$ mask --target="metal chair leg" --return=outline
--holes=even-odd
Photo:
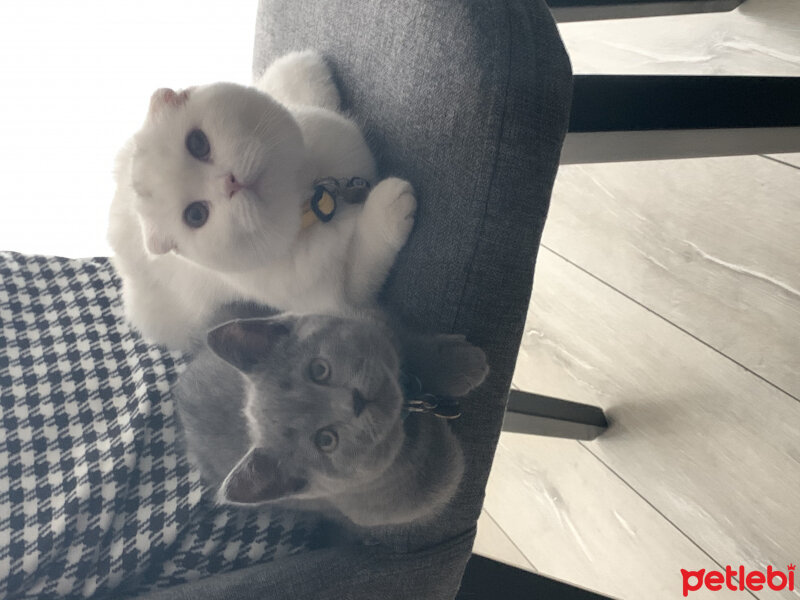
[[[744,1],[742,0],[593,0],[546,0],[555,20],[559,22],[589,21],[607,19],[634,18],[687,14],[731,11]]]
[[[800,77],[720,76],[698,75],[575,75],[569,129],[561,154],[561,164],[648,160],[800,151]]]
[[[609,427],[602,408],[516,390],[510,391],[503,427],[504,431],[592,441]]]
[[[473,554],[466,567],[461,586],[455,600],[482,600],[489,599],[512,600],[549,599],[568,600],[610,600],[609,597],[593,592],[550,578],[513,567],[488,558]]]

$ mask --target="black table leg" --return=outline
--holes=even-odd
[[[602,409],[598,407],[516,390],[511,390],[509,397],[503,427],[504,431],[583,440],[592,440],[607,430],[608,424]]]
[[[516,568],[481,556],[473,554],[467,565],[456,600],[609,600],[608,597],[533,573]]]

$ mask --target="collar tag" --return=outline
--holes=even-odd
[[[315,192],[310,202],[310,207],[317,219],[322,222],[329,222],[333,217],[336,210],[336,199],[322,184],[315,187]]]
[[[334,178],[326,178],[317,180],[314,185],[314,193],[310,200],[306,202],[301,215],[301,228],[305,229],[317,222],[327,223],[333,219],[337,208],[337,204],[340,200],[347,203],[360,203],[365,201],[370,189],[370,183],[361,177],[353,177],[349,179],[338,180]]]
[[[461,414],[459,401],[455,398],[438,396],[424,391],[419,378],[414,375],[401,371],[399,380],[405,400],[402,413],[404,420],[411,412],[428,413],[447,420],[457,419]]]

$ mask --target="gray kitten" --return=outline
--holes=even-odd
[[[420,336],[404,334],[398,338],[380,319],[283,315],[266,318],[235,319],[213,329],[176,385],[174,393],[189,455],[221,503],[247,506],[278,502],[302,508],[333,509],[360,527],[395,524],[433,517],[453,496],[463,473],[463,453],[447,422],[430,414],[404,414],[404,395],[399,382],[401,362],[415,366],[426,389],[440,395],[462,396],[481,383],[488,372],[484,353],[457,335]],[[403,361],[401,354],[413,356]]]

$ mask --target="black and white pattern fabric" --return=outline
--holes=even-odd
[[[145,343],[123,320],[118,280],[108,258],[74,260],[3,252],[0,256],[0,599],[119,597],[297,553],[318,545],[320,528],[314,517],[276,510],[249,511],[215,506],[206,496],[197,471],[190,467],[180,450],[170,386],[184,366],[182,356]]]

